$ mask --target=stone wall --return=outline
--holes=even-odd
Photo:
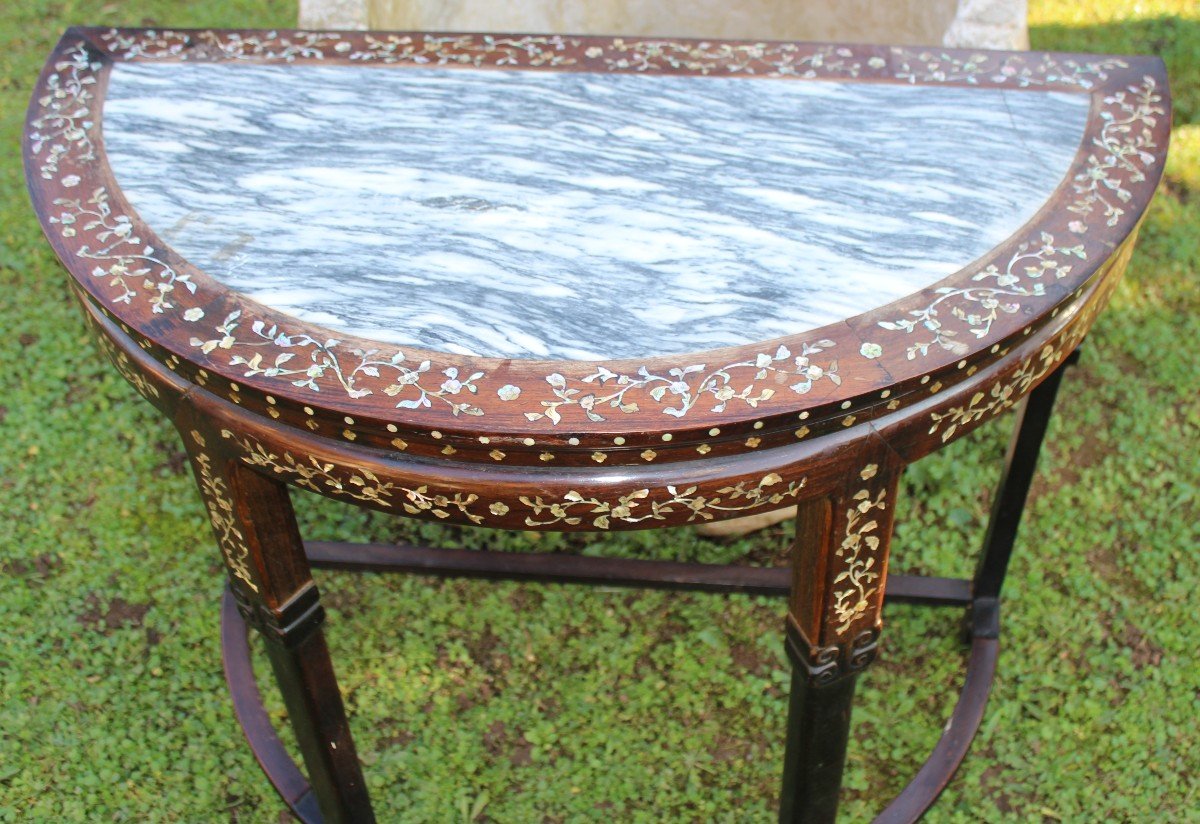
[[[942,45],[980,48],[1027,49],[1026,0],[842,0],[836,4],[813,0],[667,0],[523,0],[518,3],[489,0],[300,0],[300,25],[305,28],[461,31],[496,31],[828,41]]]

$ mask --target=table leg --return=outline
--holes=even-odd
[[[874,460],[864,460],[860,471],[834,494],[799,504],[792,561],[793,579],[787,622],[787,649],[793,666],[784,773],[779,816],[780,824],[822,824],[835,820],[850,725],[851,707],[857,676],[875,657],[897,485],[902,468],[886,448]]]
[[[971,633],[976,637],[998,637],[1000,594],[1036,468],[1037,462],[1063,376],[1067,368],[1078,360],[1080,350],[1076,349],[1026,397],[1016,412],[1017,418],[1014,430],[1009,442],[1002,474],[993,502],[982,553],[974,578]]]
[[[232,591],[245,620],[261,633],[325,823],[375,822],[321,625],[325,617],[303,548],[286,485],[248,469],[220,450],[221,437],[181,424],[193,469],[231,580]]]

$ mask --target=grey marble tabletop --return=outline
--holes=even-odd
[[[103,110],[103,140],[116,182],[140,216],[184,257],[224,284],[272,308],[344,334],[462,354],[509,358],[606,359],[691,352],[796,334],[874,309],[931,285],[985,254],[1029,221],[1063,179],[1079,146],[1088,112],[1088,96],[1052,92],[809,80],[416,68],[121,63],[114,66]]]

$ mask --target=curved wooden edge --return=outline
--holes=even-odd
[[[873,824],[907,824],[918,821],[946,787],[965,757],[980,726],[997,666],[999,643],[996,638],[973,638],[963,686],[955,707],[936,746],[917,774],[895,799],[873,820]]]
[[[274,729],[254,677],[247,625],[239,611],[231,590],[226,585],[221,602],[221,630],[222,662],[236,717],[256,759],[272,786],[287,806],[303,824],[323,824],[324,820],[310,786]]]
[[[1094,285],[1075,307],[1052,318],[1047,326],[1020,338],[1012,348],[999,350],[996,362],[948,388],[937,382],[919,383],[909,406],[890,411],[891,400],[880,399],[881,416],[860,424],[848,415],[847,425],[819,437],[732,456],[633,467],[596,464],[558,467],[495,466],[431,459],[358,446],[270,420],[242,408],[236,397],[219,396],[189,383],[135,344],[124,328],[86,302],[89,320],[118,369],[188,435],[188,420],[203,420],[211,447],[263,474],[320,494],[388,512],[432,520],[505,528],[563,531],[638,529],[694,524],[778,509],[829,493],[844,481],[845,473],[890,452],[909,463],[1013,407],[1067,356],[1086,332],[1117,279],[1113,275]]]
[[[1170,124],[1165,71],[1157,58],[1080,56],[809,44],[713,43],[710,69],[689,68],[697,41],[515,35],[532,52],[484,35],[380,34],[375,46],[361,33],[71,29],[46,64],[31,102],[25,135],[26,176],[36,211],[51,245],[90,299],[152,355],[192,382],[267,416],[335,438],[459,462],[522,464],[653,463],[738,454],[820,434],[877,413],[882,390],[900,399],[926,379],[948,386],[962,381],[966,369],[986,369],[1017,334],[1070,307],[1102,272],[1113,249],[1130,239],[1160,176]],[[685,355],[599,363],[467,359],[405,347],[406,361],[377,375],[356,371],[355,347],[380,348],[377,344],[334,337],[234,295],[174,253],[130,208],[103,160],[102,91],[112,63],[128,60],[244,60],[274,62],[384,62],[404,38],[433,38],[437,60],[480,56],[529,68],[555,69],[554,55],[570,57],[576,69],[615,71],[764,73],[823,58],[794,77],[1017,89],[1044,88],[1090,95],[1093,109],[1080,152],[1056,195],[1030,223],[983,258],[918,295],[845,322],[778,340]],[[275,356],[290,354],[318,369],[311,385],[271,372]],[[476,391],[438,395],[445,369],[482,374]],[[935,306],[938,314],[908,331],[889,325]],[[811,361],[810,390],[795,392],[799,356]],[[1022,285],[995,291],[988,264]],[[1061,278],[1027,274],[1029,262],[1050,264]],[[621,67],[617,55],[630,51],[652,61]],[[582,403],[635,384],[615,402]],[[719,386],[733,394],[718,412],[713,393]],[[999,311],[979,303],[985,292],[1008,307]],[[807,346],[825,338],[835,343],[808,357]],[[697,365],[700,371],[671,378],[671,371]],[[259,354],[261,367],[246,367]]]

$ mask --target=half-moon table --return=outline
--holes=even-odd
[[[912,821],[929,806],[961,760],[980,721],[997,654],[1001,583],[1060,375],[1120,277],[1163,165],[1169,120],[1164,68],[1158,59],[862,46],[522,35],[69,29],[44,68],[29,110],[24,156],[32,201],[101,345],[124,376],[180,429],[230,578],[223,615],[226,667],[239,719],[272,783],[303,822],[374,821],[322,630],[312,565],[787,594],[786,642],[793,669],[780,821],[834,819],[856,677],[876,654],[884,597],[967,608],[971,648],[963,694],[932,757],[879,820]],[[399,515],[477,526],[537,530],[619,530],[695,524],[799,506],[789,569],[302,542],[288,498],[288,485]],[[902,467],[1013,408],[1020,416],[974,580],[886,575],[895,497]],[[307,767],[302,775],[272,731],[250,672],[246,625],[261,631]]]

